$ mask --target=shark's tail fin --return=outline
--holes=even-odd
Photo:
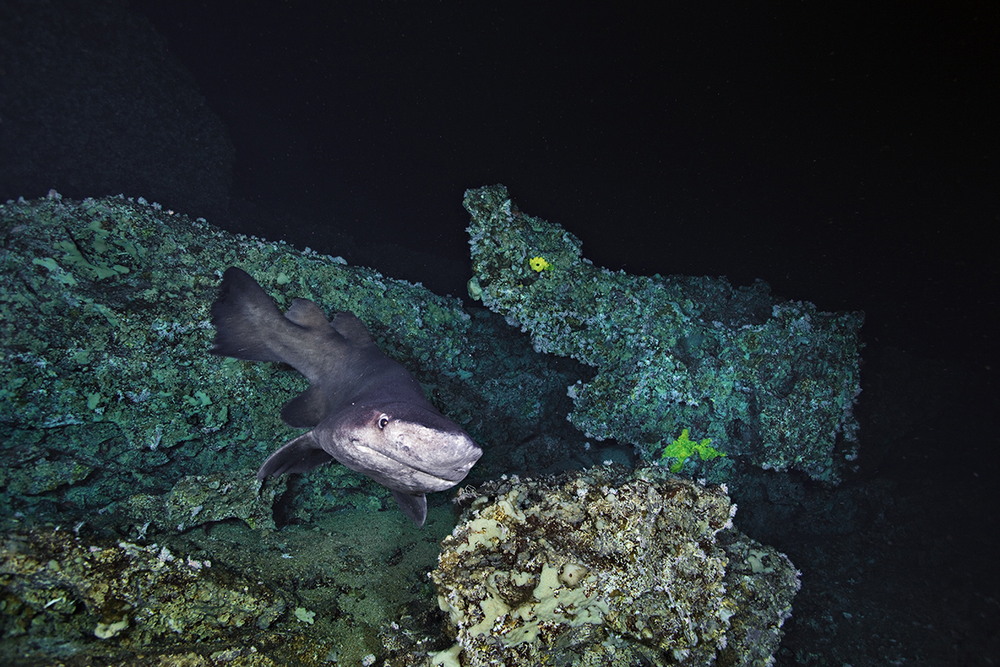
[[[230,267],[224,273],[219,296],[211,308],[212,322],[216,329],[216,335],[211,352],[215,354],[249,360],[287,362],[279,350],[273,346],[275,329],[294,327],[282,314],[273,300],[248,273],[235,267]]]

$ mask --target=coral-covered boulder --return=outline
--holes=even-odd
[[[481,488],[452,534],[444,540],[438,566],[431,576],[437,587],[440,607],[448,614],[456,645],[428,659],[425,664],[470,666],[548,664],[585,665],[630,664],[734,665],[767,664],[781,639],[783,621],[791,614],[791,602],[799,586],[798,573],[786,556],[739,533],[731,523],[735,510],[723,487],[703,485],[679,478],[658,467],[644,467],[633,473],[611,465],[549,479],[511,479],[492,482]]]

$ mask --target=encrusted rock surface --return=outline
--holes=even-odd
[[[269,588],[202,560],[176,554],[164,546],[85,539],[65,528],[8,535],[0,551],[0,594],[3,598],[2,633],[5,642],[24,644],[26,656],[48,643],[63,643],[63,654],[75,654],[96,639],[112,642],[112,654],[122,649],[185,644],[189,642],[231,640],[236,636],[255,637],[276,622],[285,612],[287,601]],[[48,657],[58,652],[49,645]]]
[[[596,267],[583,256],[581,241],[559,225],[520,212],[503,185],[466,191],[465,206],[473,217],[469,229],[474,275],[469,291],[487,307],[531,335],[535,350],[570,357],[597,369],[596,376],[569,388],[575,405],[569,420],[589,436],[632,444],[643,458],[653,461],[686,428],[694,439],[710,438],[713,446],[729,455],[701,465],[693,456],[685,464],[686,472],[721,481],[731,478],[728,468],[738,461],[771,470],[799,470],[820,481],[836,483],[857,455],[857,422],[852,411],[859,391],[859,332],[864,314],[857,312],[824,313],[810,303],[777,299],[762,280],[746,287],[734,287],[723,277],[637,276]]]
[[[791,602],[799,586],[798,573],[786,556],[739,533],[731,524],[735,509],[722,486],[707,486],[676,477],[655,466],[631,473],[616,465],[545,479],[507,479],[483,485],[451,536],[444,540],[438,566],[431,576],[438,590],[440,607],[448,614],[456,645],[430,657],[408,655],[406,664],[479,666],[556,664],[563,665],[712,665],[768,665],[782,635],[781,625],[791,612]]]
[[[71,522],[139,494],[161,496],[185,478],[246,470],[250,479],[268,454],[299,432],[280,422],[281,406],[302,391],[305,380],[272,364],[249,364],[208,354],[213,334],[208,310],[217,295],[221,271],[234,264],[250,271],[280,304],[298,296],[311,299],[328,311],[351,310],[368,325],[381,348],[412,371],[438,405],[478,440],[517,444],[534,434],[566,431],[566,362],[537,356],[496,317],[480,311],[475,318],[462,310],[459,299],[437,296],[423,288],[307,250],[233,234],[150,203],[117,197],[76,201],[52,193],[45,199],[0,203],[0,272],[0,357],[0,449],[6,456],[0,475],[0,524],[17,513]],[[330,505],[329,497],[345,498],[352,490],[378,500],[388,493],[341,466],[329,466],[306,477],[294,497],[299,517]]]
[[[152,525],[161,530],[183,530],[196,526],[232,519],[242,520],[251,528],[274,530],[274,500],[287,489],[287,478],[279,478],[266,485],[256,477],[254,469],[239,469],[232,472],[227,471],[206,475],[184,476],[166,495],[134,495],[123,504],[123,509],[141,525]]]

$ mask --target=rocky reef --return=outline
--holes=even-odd
[[[4,282],[0,290],[0,343],[4,359],[0,392],[0,518],[5,537],[0,556],[0,611],[6,664],[58,659],[120,664],[368,664],[485,663],[488,655],[512,665],[547,653],[563,664],[601,664],[602,660],[692,664],[765,662],[776,647],[798,580],[786,558],[731,528],[732,506],[722,489],[683,481],[658,468],[602,467],[553,479],[540,473],[628,459],[611,447],[590,446],[564,417],[576,403],[575,421],[611,375],[612,346],[576,358],[596,369],[542,352],[566,353],[567,349],[528,340],[493,313],[315,252],[230,233],[147,202],[119,197],[74,201],[52,192],[47,198],[0,205]],[[455,520],[443,493],[433,502],[426,532],[407,525],[384,490],[338,465],[261,484],[253,473],[270,451],[294,435],[278,418],[282,406],[305,387],[299,375],[273,365],[241,362],[207,355],[213,333],[207,316],[223,270],[232,264],[250,271],[281,305],[304,296],[328,309],[353,311],[369,326],[379,346],[414,372],[430,398],[488,451],[458,496],[470,505],[460,526],[444,543],[433,578],[443,611],[435,610],[435,592],[425,578]],[[557,286],[566,265],[550,244],[527,252],[525,280],[509,290],[573,292],[573,281]],[[709,430],[710,421],[688,421],[692,438],[729,450],[711,465],[754,455]],[[638,392],[616,404],[628,422],[643,410],[667,410],[670,401]],[[703,332],[694,318],[685,351],[717,350],[728,328]],[[496,308],[500,283],[480,276],[480,298]],[[438,630],[447,618],[452,631],[446,639]],[[661,350],[666,368],[680,368]],[[663,420],[644,427],[669,429]],[[802,466],[815,453],[806,446]]]
[[[5,279],[0,290],[0,345],[4,358],[0,396],[0,445],[8,462],[0,472],[0,505],[7,520],[20,514],[65,518],[108,510],[136,495],[155,496],[170,492],[182,479],[242,470],[250,476],[271,451],[297,433],[279,420],[281,406],[305,388],[302,377],[269,364],[249,364],[206,354],[212,337],[208,308],[216,296],[221,271],[232,264],[247,269],[282,303],[305,296],[331,311],[350,310],[367,323],[381,348],[408,366],[443,410],[483,443],[517,443],[543,432],[550,434],[569,430],[556,406],[569,407],[563,391],[571,376],[562,362],[513,352],[503,322],[482,311],[472,318],[455,298],[438,296],[421,287],[311,251],[233,234],[150,203],[119,198],[68,200],[53,192],[48,198],[0,204],[0,232],[5,240],[0,262]],[[293,499],[298,517],[329,504],[331,496],[364,505],[386,493],[340,466],[328,466],[321,474],[306,476]],[[193,495],[186,506],[172,511],[185,516],[206,504]]]
[[[378,628],[419,599],[432,609],[429,587],[422,575],[435,561],[437,541],[454,525],[445,494],[434,497],[426,532],[410,531],[384,489],[336,464],[306,475],[259,483],[254,472],[269,453],[296,433],[280,422],[280,408],[305,387],[299,375],[274,365],[245,363],[208,355],[213,333],[207,317],[223,269],[233,264],[249,270],[281,304],[302,295],[329,310],[351,310],[365,321],[382,349],[405,364],[422,383],[430,398],[488,448],[494,465],[508,464],[517,448],[543,437],[555,442],[567,431],[565,386],[579,373],[574,363],[537,355],[496,316],[481,309],[467,314],[458,300],[312,251],[233,234],[149,202],[121,197],[72,200],[53,192],[42,199],[1,204],[0,369],[0,521],[6,544],[0,594],[4,665],[97,655],[101,664],[142,665],[137,649],[199,664],[328,664],[327,655],[356,663],[378,651]],[[196,648],[137,623],[140,608],[164,615],[162,607],[144,607],[151,593],[175,584],[177,600],[191,602],[189,623],[198,625],[199,593],[230,572],[267,585],[286,606],[265,632],[254,622],[213,626]],[[124,601],[117,616],[87,594],[97,587]],[[189,560],[212,567],[173,570]],[[371,563],[379,563],[379,577],[370,576]],[[102,567],[112,557],[122,568]]]
[[[496,480],[466,494],[468,506],[453,533],[443,541],[437,569],[430,574],[456,643],[449,649],[423,658],[410,654],[397,664],[479,667],[503,665],[769,665],[782,635],[781,626],[791,612],[791,602],[799,586],[798,573],[786,556],[741,534],[731,524],[735,510],[723,487],[703,485],[671,475],[659,467],[644,467],[632,473],[616,465],[550,478]]]
[[[725,480],[735,459],[769,470],[798,470],[817,480],[835,483],[857,455],[857,422],[852,411],[860,389],[858,332],[864,318],[860,312],[824,313],[808,302],[778,300],[760,280],[747,287],[733,287],[723,278],[672,276],[635,276],[596,267],[582,255],[581,241],[558,225],[521,213],[503,185],[467,191],[464,202],[473,219],[469,228],[474,274],[469,293],[530,335],[537,351],[571,357],[597,370],[594,379],[578,382],[569,390],[574,403],[571,422],[593,438],[631,443],[643,459],[654,459],[687,428],[694,440],[710,439],[713,447],[729,455],[704,464],[693,457],[685,462],[688,472]]]
[[[241,520],[254,529],[273,530],[277,528],[274,519],[275,499],[287,490],[287,478],[282,477],[265,485],[257,478],[255,469],[241,469],[206,475],[193,475],[182,478],[164,495],[135,494],[121,505],[122,513],[134,521],[139,535],[144,535],[152,525],[155,532],[183,531],[193,527],[235,519]]]

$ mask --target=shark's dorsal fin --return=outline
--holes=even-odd
[[[280,362],[290,365],[314,382],[339,370],[340,351],[347,347],[344,338],[329,326],[320,308],[308,300],[297,298],[284,316],[273,301],[249,274],[236,267],[230,267],[224,273],[219,297],[211,308],[212,320],[217,330],[211,353],[242,359]]]
[[[306,299],[297,298],[292,301],[291,305],[285,314],[285,317],[297,325],[309,328],[325,326],[329,323],[321,308],[311,301]]]
[[[366,326],[354,315],[348,312],[338,312],[334,316],[330,323],[333,328],[351,344],[358,347],[363,347],[375,344]]]

